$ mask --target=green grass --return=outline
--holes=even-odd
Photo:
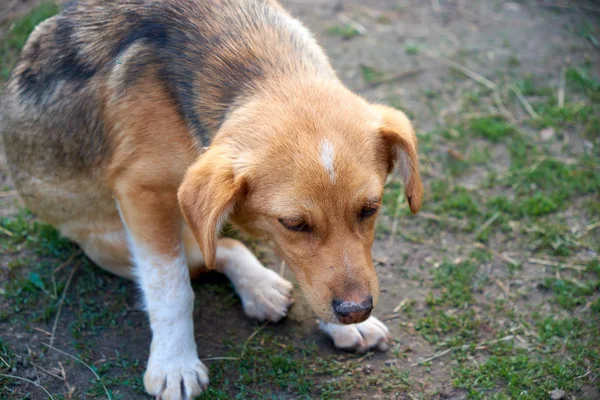
[[[491,188],[502,184],[514,194],[514,198],[510,199],[505,196],[491,196],[482,204],[480,192],[470,191],[451,180],[445,179],[432,181],[427,193],[430,194],[429,203],[436,212],[459,218],[468,217],[472,219],[499,211],[514,219],[526,217],[537,218],[555,214],[570,206],[574,197],[600,193],[600,175],[596,159],[592,156],[584,155],[570,165],[558,159],[550,157],[528,137],[516,131],[508,124],[497,119],[479,119],[471,122],[467,129],[450,129],[442,133],[446,139],[459,142],[459,148],[470,146],[472,150],[461,158],[448,154],[442,160],[449,174],[458,178],[462,175],[470,172],[477,166],[487,167],[491,151],[486,147],[483,152],[468,142],[469,133],[485,139],[498,145],[506,143],[511,159],[510,167],[502,182],[491,181]]]
[[[600,102],[600,82],[592,77],[587,69],[581,68],[569,68],[566,72],[566,78],[567,82],[575,88],[583,91],[589,97],[592,102]]]
[[[469,192],[466,188],[459,186],[454,186],[445,193],[445,197],[436,209],[439,212],[444,213],[450,216],[459,218],[464,217],[472,217],[480,214],[480,209],[478,203],[474,198],[474,194]]]
[[[441,289],[442,293],[441,300],[455,307],[463,307],[473,301],[472,286],[477,267],[473,262],[467,261],[456,264],[446,261],[445,260],[442,264],[433,270],[433,287]]]
[[[425,340],[441,349],[454,349],[453,386],[465,391],[467,398],[476,399],[496,398],[501,399],[519,398],[532,399],[545,398],[551,390],[561,389],[574,394],[582,388],[582,379],[589,371],[597,370],[600,365],[600,337],[597,333],[597,325],[600,321],[597,310],[592,309],[593,316],[583,319],[576,317],[560,318],[533,313],[533,325],[525,324],[533,336],[524,336],[529,343],[528,348],[519,347],[514,333],[510,334],[497,323],[498,314],[513,321],[512,325],[525,322],[516,314],[507,310],[505,301],[497,302],[495,308],[485,308],[478,313],[467,305],[481,303],[473,297],[480,283],[476,278],[477,269],[473,262],[485,262],[491,260],[486,255],[481,253],[470,260],[457,263],[445,261],[433,270],[434,287],[441,291],[442,295],[428,294],[426,314],[416,322],[415,328]],[[545,279],[544,288],[556,305],[570,311],[584,306],[600,295],[600,263],[593,261],[588,264],[587,279],[580,281],[550,278]],[[503,339],[499,342],[489,338],[490,332],[494,332],[495,339]],[[475,343],[492,343],[478,349]]]
[[[570,280],[551,278],[546,278],[543,285],[544,289],[551,291],[554,295],[554,301],[562,307],[566,309],[571,310],[577,307],[586,305],[589,298],[594,292],[597,292],[600,286],[598,282],[575,282]]]
[[[343,25],[334,25],[327,28],[327,33],[333,36],[337,36],[343,39],[348,40],[353,38],[361,34],[356,28],[349,24],[345,24]]]
[[[557,222],[542,220],[531,226],[528,232],[530,236],[530,243],[535,250],[540,251],[550,252],[557,256],[569,256],[578,248],[576,239],[571,233],[566,225]]]
[[[555,93],[555,92],[552,88],[548,87],[541,86],[536,83],[531,75],[525,75],[523,78],[519,79],[515,82],[515,86],[521,91],[524,96],[548,96],[552,97]]]
[[[563,309],[571,311],[581,306],[585,306],[594,301],[594,297],[600,296],[600,263],[597,259],[589,262],[587,268],[587,273],[584,279],[577,278],[549,277],[545,279],[542,287],[553,295],[553,301]],[[599,310],[593,309],[591,311],[597,314]]]
[[[418,54],[420,49],[418,44],[413,43],[409,43],[405,45],[404,50],[405,48],[405,53],[409,55],[416,55]]]
[[[371,66],[368,66],[364,65],[362,66],[361,67],[361,71],[363,79],[366,83],[371,83],[375,82],[384,77],[384,73]]]
[[[541,117],[541,121],[535,121],[535,126],[543,127],[548,126],[558,128],[572,127],[573,125],[590,123],[588,122],[597,117],[597,113],[592,106],[588,105],[584,102],[572,102],[566,103],[563,107],[559,107],[554,100],[550,100],[550,101],[536,105],[537,112],[539,112]]]
[[[0,360],[0,374],[8,375],[12,375],[12,370],[15,365],[15,354],[13,350],[9,344],[4,342],[4,341],[0,336],[0,356],[2,360]],[[0,375],[0,388],[6,387],[11,383],[12,379]],[[0,389],[0,394],[2,394],[2,390]]]
[[[494,143],[498,143],[501,141],[508,141],[515,131],[514,128],[503,120],[498,118],[481,118],[472,120],[469,126],[470,129],[475,135]]]
[[[586,373],[583,369],[577,367],[575,363],[558,359],[552,360],[537,357],[517,350],[515,355],[492,355],[481,364],[466,364],[454,369],[455,378],[452,383],[457,387],[466,390],[468,398],[477,399],[493,398],[498,399],[509,399],[514,398],[538,400],[547,397],[549,392],[558,388],[574,391],[580,389],[581,383],[573,378]],[[499,393],[494,389],[499,386],[503,387]]]
[[[414,119],[415,115],[412,111],[408,110],[406,106],[402,101],[400,97],[401,96],[393,95],[392,96],[388,98],[388,104],[393,107],[404,112],[408,117],[410,120]]]
[[[555,211],[558,209],[558,205],[544,194],[538,192],[531,197],[526,198],[520,203],[519,208],[520,212],[525,215],[536,217],[546,215]]]
[[[480,250],[471,253],[471,258],[455,261],[444,260],[431,267],[431,288],[426,297],[424,311],[409,314],[410,324],[423,339],[440,351],[452,349],[453,386],[464,391],[468,398],[529,399],[547,398],[552,389],[561,389],[577,397],[588,371],[599,370],[600,337],[596,328],[600,322],[600,267],[597,259],[589,262],[587,272],[553,267],[535,270],[542,276],[535,287],[510,287],[510,295],[504,294],[501,285],[519,278],[526,267],[527,257],[564,260],[565,264],[580,264],[600,250],[596,230],[581,237],[581,226],[600,221],[600,169],[598,147],[600,112],[597,95],[598,83],[587,68],[571,68],[566,73],[567,87],[566,102],[562,108],[557,105],[556,90],[538,85],[541,79],[526,75],[515,83],[531,101],[541,118],[516,124],[497,116],[483,117],[458,122],[425,135],[429,153],[442,143],[453,151],[427,159],[435,166],[435,177],[427,182],[425,208],[438,219],[423,221],[416,235],[440,241],[440,231],[465,236],[496,249],[507,247],[521,249],[513,265],[492,251]],[[463,105],[470,111],[489,98],[490,92],[472,91],[465,94]],[[501,173],[496,170],[490,160],[498,150],[508,153],[509,163]],[[532,292],[542,296],[548,308],[542,313],[527,305]],[[488,179],[464,187],[462,180],[474,172],[484,170]],[[392,182],[388,186],[393,193],[383,198],[387,208],[395,209],[395,195],[403,189]],[[557,134],[548,142],[542,142],[538,136],[539,128],[553,126]],[[578,136],[595,144],[577,153],[573,152],[570,141],[578,143]],[[509,332],[517,332],[520,337],[477,348],[478,344],[516,334]],[[492,278],[477,272],[487,270],[493,264]],[[573,228],[572,215],[577,216],[578,226]],[[427,363],[424,371],[434,370],[434,365]],[[490,295],[490,288],[496,288],[500,294]],[[565,141],[561,147],[553,145],[554,141]]]
[[[13,22],[8,33],[0,42],[0,83],[7,79],[12,69],[18,58],[18,54],[25,44],[29,35],[38,24],[48,18],[58,13],[59,7],[53,3],[44,3],[37,7],[27,14]]]
[[[597,172],[596,162],[587,157],[582,157],[576,165],[568,165],[558,160],[546,159],[537,163],[537,167],[533,170],[515,170],[508,183],[519,184],[518,193],[523,198],[518,212],[522,215],[542,216],[553,212],[563,207],[568,206],[573,196],[600,193],[600,176]],[[516,162],[519,166],[528,163],[524,160]],[[532,160],[531,153],[525,159]]]
[[[600,386],[587,380],[588,371],[600,370],[600,337],[596,328],[600,323],[600,264],[597,260],[597,230],[581,236],[581,227],[600,221],[600,167],[597,148],[600,128],[599,85],[589,68],[576,67],[566,71],[567,91],[564,107],[557,105],[556,89],[539,85],[543,80],[533,76],[523,76],[514,83],[528,97],[541,118],[536,121],[529,119],[519,125],[496,115],[455,122],[433,133],[434,145],[428,144],[428,150],[442,144],[455,152],[427,158],[435,169],[434,178],[427,181],[425,207],[439,219],[423,221],[418,231],[437,245],[442,240],[455,241],[454,234],[468,238],[459,241],[464,247],[477,240],[496,250],[516,249],[514,265],[501,254],[483,249],[472,252],[470,258],[453,261],[446,259],[431,266],[431,288],[426,297],[424,311],[414,313],[409,323],[423,339],[440,351],[452,350],[441,362],[452,362],[453,386],[472,399],[548,398],[550,390],[561,389],[578,399],[583,385]],[[491,100],[490,93],[483,91],[465,92],[462,105],[468,113],[480,109],[482,102]],[[586,272],[559,267],[527,266],[527,257],[537,257],[577,265],[588,264]],[[518,281],[526,269],[535,276],[536,285],[507,286],[506,282]],[[499,151],[509,156],[509,163],[499,172],[490,159]],[[542,142],[538,135],[540,128],[552,126],[557,134],[550,141]],[[477,171],[488,178],[484,181],[470,181],[468,187],[462,184],[465,178]],[[543,297],[544,310],[528,304],[533,294]],[[581,143],[580,137],[594,144],[578,152],[571,143]],[[424,373],[436,369],[434,361],[423,366]],[[482,225],[489,220],[493,221],[483,229]],[[492,271],[489,276],[479,271]]]
[[[244,357],[238,361],[224,361],[211,363],[211,387],[199,398],[204,399],[228,399],[233,391],[237,398],[259,397],[264,398],[282,398],[292,394],[299,398],[313,398],[332,399],[356,389],[367,390],[371,388],[386,393],[401,393],[410,388],[412,384],[408,371],[401,371],[395,368],[383,368],[376,373],[366,376],[358,376],[352,373],[356,365],[340,362],[333,358],[323,358],[314,346],[299,347],[290,343],[289,340],[275,336],[261,329],[249,343],[230,345],[229,356],[237,359],[243,352]],[[320,381],[323,376],[329,377],[326,381]]]
[[[306,399],[315,389],[314,375],[318,373],[311,364],[315,349],[300,349],[296,348],[288,342],[284,342],[268,333],[261,332],[252,342],[245,347],[245,352],[243,346],[232,346],[229,355],[237,358],[243,351],[244,357],[238,362],[211,363],[211,388],[200,398],[228,398],[227,394],[233,389],[237,389],[239,399],[247,396],[260,395],[271,397],[287,393],[294,393]],[[224,377],[233,371],[238,377],[231,382]]]
[[[521,53],[511,51],[496,73],[498,85],[515,84],[541,117],[530,119],[513,93],[503,94],[505,105],[519,120],[510,122],[497,111],[490,90],[463,86],[463,78],[449,83],[452,89],[423,87],[421,92],[433,111],[449,108],[443,101],[456,88],[461,109],[444,123],[424,133],[419,126],[421,115],[408,113],[415,118],[425,187],[424,218],[410,215],[400,181],[388,182],[383,200],[387,217],[377,222],[378,245],[385,247],[392,232],[388,217],[399,216],[395,245],[381,250],[390,258],[377,267],[381,277],[393,272],[403,285],[399,288],[382,283],[383,296],[399,296],[403,304],[387,323],[401,337],[385,355],[358,355],[323,350],[313,336],[298,338],[295,322],[279,326],[243,325],[256,333],[253,337],[234,331],[218,332],[220,342],[198,330],[198,344],[216,345],[217,355],[231,358],[209,361],[211,385],[202,398],[312,398],[333,399],[374,394],[388,398],[435,398],[443,395],[480,399],[546,399],[550,390],[563,389],[569,398],[583,398],[582,388],[600,390],[596,375],[600,368],[600,262],[600,230],[593,227],[600,219],[600,82],[592,65],[575,65],[565,70],[565,104],[558,106],[556,76],[516,75],[528,63]],[[104,398],[104,384],[116,400],[144,394],[142,381],[147,345],[142,352],[112,347],[122,339],[149,341],[149,337],[131,338],[131,332],[149,332],[142,311],[132,309],[134,285],[111,277],[82,256],[55,275],[52,271],[78,249],[49,226],[35,221],[32,214],[26,211],[0,220],[0,248],[6,263],[2,270],[6,278],[0,284],[0,373],[23,372],[22,359],[44,362],[47,352],[28,353],[17,338],[6,334],[10,329],[25,337],[41,333],[33,328],[51,329],[68,274],[76,263],[80,263],[62,309],[59,344],[87,363],[102,377],[98,381],[76,363],[65,364],[69,374],[78,372],[81,398]],[[54,5],[43,5],[16,21],[0,44],[0,80],[6,78],[33,27],[57,11]],[[240,301],[225,279],[215,282],[194,282],[197,309],[219,318],[224,311],[236,309],[241,317]],[[0,398],[27,398],[30,387],[0,376]],[[389,105],[406,111],[405,96],[398,95],[399,82],[381,84]],[[364,83],[378,83],[386,74],[375,64],[362,66],[359,72]],[[327,34],[349,40],[360,34],[348,24],[327,27]],[[531,256],[555,262],[560,266],[533,265],[527,261]],[[538,131],[551,126],[556,134],[549,140],[541,141]],[[442,351],[449,351],[431,361],[412,368],[412,363]],[[418,55],[420,46],[406,41],[404,53]],[[62,382],[52,391],[56,398],[65,398]],[[593,42],[594,32],[582,26],[584,38]],[[228,225],[222,232],[229,237],[238,235]],[[261,247],[251,241],[250,245],[260,257]],[[378,316],[387,316],[392,310],[380,308]],[[473,54],[458,50],[465,62]],[[477,117],[462,118],[468,112]]]
[[[4,235],[0,238],[0,247],[5,254],[15,253],[20,254],[18,258],[13,258],[7,265],[10,284],[4,287],[4,297],[10,302],[10,306],[5,310],[1,319],[12,319],[21,316],[23,311],[30,309],[29,321],[33,322],[42,321],[47,321],[54,313],[58,299],[57,293],[62,289],[61,284],[54,281],[50,273],[55,266],[55,259],[65,259],[78,248],[75,245],[60,236],[56,230],[48,225],[36,222],[30,222],[31,214],[25,210],[13,218],[0,218],[0,226],[12,235],[8,236]]]
[[[461,362],[459,366],[454,368],[454,385],[466,390],[468,398],[476,399],[485,398],[507,399],[512,398],[537,399],[547,398],[549,392],[555,389],[559,389],[575,394],[582,386],[584,377],[588,371],[597,370],[600,365],[599,338],[595,331],[598,319],[584,320],[572,317],[562,318],[538,316],[534,328],[539,336],[539,343],[529,351],[519,347],[512,341],[494,345],[488,348],[490,355],[483,362],[471,361]]]
[[[429,304],[430,307],[424,316],[416,322],[415,328],[430,344],[448,346],[450,347],[461,346],[476,340],[479,333],[481,321],[472,310],[462,311],[457,311],[450,316],[444,308],[437,304],[437,300],[430,299]]]
[[[8,307],[0,322],[17,325],[26,331],[32,331],[33,327],[53,322],[69,270],[78,264],[77,280],[69,290],[70,295],[66,298],[63,312],[72,316],[67,331],[76,356],[91,366],[98,357],[97,343],[108,330],[127,336],[131,322],[123,318],[123,305],[127,303],[127,292],[131,286],[124,280],[119,280],[116,286],[111,276],[94,266],[82,255],[74,259],[72,264],[55,277],[52,272],[55,267],[78,249],[59,235],[57,231],[47,225],[31,221],[29,212],[22,212],[17,217],[1,219],[2,227],[11,230],[13,236],[1,238],[0,243],[14,252],[24,249],[30,249],[23,262],[13,267],[11,280],[3,286],[2,297]],[[235,359],[210,362],[211,374],[211,387],[200,398],[231,398],[231,393],[235,393],[237,398],[295,396],[312,399],[316,394],[322,398],[334,398],[353,389],[369,387],[389,393],[407,390],[411,382],[408,373],[385,367],[379,374],[352,379],[352,385],[345,380],[351,370],[347,364],[338,362],[335,358],[320,355],[317,348],[309,342],[300,346],[288,337],[278,337],[267,327],[258,329],[257,334],[245,342],[225,341],[225,356]],[[126,356],[118,352],[108,355],[101,349],[104,361],[93,368],[101,376],[100,380],[91,379],[84,395],[91,398],[104,397],[104,385],[116,399],[124,397],[118,393],[126,388],[140,395],[144,393],[142,378],[145,360]],[[217,299],[221,307],[237,307],[240,303],[228,283],[216,284],[202,284],[202,293],[208,298]],[[9,345],[0,340],[0,354],[10,366],[15,358]],[[340,376],[340,381],[322,380],[323,376]],[[15,382],[7,378],[0,378],[0,383],[10,386]],[[0,373],[8,373],[2,366],[0,361]],[[100,299],[105,292],[111,298]]]

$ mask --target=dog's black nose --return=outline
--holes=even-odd
[[[363,299],[360,303],[353,301],[345,301],[341,299],[334,299],[332,302],[332,306],[334,313],[338,318],[339,321],[344,324],[352,324],[362,322],[368,318],[373,308],[373,299],[371,294]]]

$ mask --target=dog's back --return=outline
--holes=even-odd
[[[39,25],[30,37],[0,99],[0,126],[14,183],[26,204],[49,222],[56,224],[74,218],[75,204],[82,204],[81,197],[69,205],[74,195],[88,197],[83,203],[114,208],[103,174],[107,164],[113,162],[120,143],[119,132],[126,123],[132,123],[137,108],[145,107],[144,101],[157,93],[164,94],[162,104],[152,106],[169,113],[172,128],[156,134],[177,135],[176,124],[181,121],[196,149],[207,146],[225,118],[228,110],[236,101],[259,87],[261,81],[299,72],[324,75],[336,80],[325,56],[308,31],[273,1],[235,0],[174,0],[154,1],[134,0],[120,1],[84,0],[71,2],[60,14]],[[135,157],[136,149],[129,149],[126,156]]]
[[[59,103],[71,120],[73,108],[81,108],[82,101],[107,103],[107,94],[95,78],[101,76],[104,82],[112,75],[112,94],[122,93],[134,87],[146,69],[155,69],[155,76],[176,103],[179,112],[192,131],[205,146],[209,143],[211,135],[219,126],[228,107],[248,89],[252,89],[257,81],[269,75],[292,73],[299,68],[312,68],[315,73],[331,72],[326,58],[307,31],[295,20],[290,17],[273,1],[233,0],[213,0],[205,1],[183,0],[149,1],[132,0],[124,1],[85,0],[70,3],[60,15],[42,24],[27,43],[6,90],[11,102],[19,102],[43,112],[48,105]],[[93,90],[95,99],[82,99],[82,92]],[[86,116],[88,128],[103,130]],[[76,100],[74,105],[65,104],[71,99]],[[95,141],[92,147],[100,148]]]

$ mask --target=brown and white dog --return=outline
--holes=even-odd
[[[370,314],[380,292],[371,257],[375,218],[380,207],[386,175],[398,164],[412,213],[420,209],[423,192],[418,170],[416,138],[408,118],[398,110],[370,104],[344,87],[309,31],[273,0],[82,0],[69,3],[59,15],[40,24],[31,35],[0,99],[0,122],[12,178],[26,206],[77,243],[96,264],[115,274],[137,280],[142,289],[153,335],[144,383],[147,392],[165,399],[190,398],[200,393],[208,383],[207,369],[197,356],[192,317],[193,297],[190,278],[209,268],[222,272],[233,282],[248,317],[276,321],[284,317],[291,302],[291,284],[263,266],[240,241],[218,238],[220,228],[227,219],[249,234],[270,240],[294,273],[308,300],[337,347],[355,350],[385,347],[390,335],[385,325]]]

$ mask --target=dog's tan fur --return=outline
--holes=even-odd
[[[144,275],[155,274],[152,282],[175,282],[179,275],[176,265],[183,250],[193,277],[207,268],[219,268],[218,249],[241,245],[217,239],[220,227],[227,218],[252,235],[268,238],[291,267],[311,305],[324,321],[337,322],[330,305],[336,297],[355,302],[370,294],[376,304],[379,289],[370,254],[374,233],[374,217],[359,218],[362,208],[379,206],[386,176],[397,162],[400,166],[411,211],[418,212],[423,194],[418,170],[416,138],[409,120],[399,111],[380,105],[372,105],[343,87],[319,46],[302,26],[272,0],[206,0],[122,1],[87,0],[72,3],[58,16],[43,22],[31,35],[0,99],[0,125],[14,182],[26,206],[77,243],[100,266],[120,276],[133,277],[132,255],[153,266],[139,268],[152,323],[159,324],[162,316],[151,307],[153,283],[145,289]],[[169,385],[162,389],[147,377],[146,389],[169,398],[178,398]],[[307,223],[312,232],[295,232],[283,227],[280,220]],[[190,383],[187,394],[198,393],[205,382],[199,378],[197,387]],[[172,304],[182,301],[174,290]]]

